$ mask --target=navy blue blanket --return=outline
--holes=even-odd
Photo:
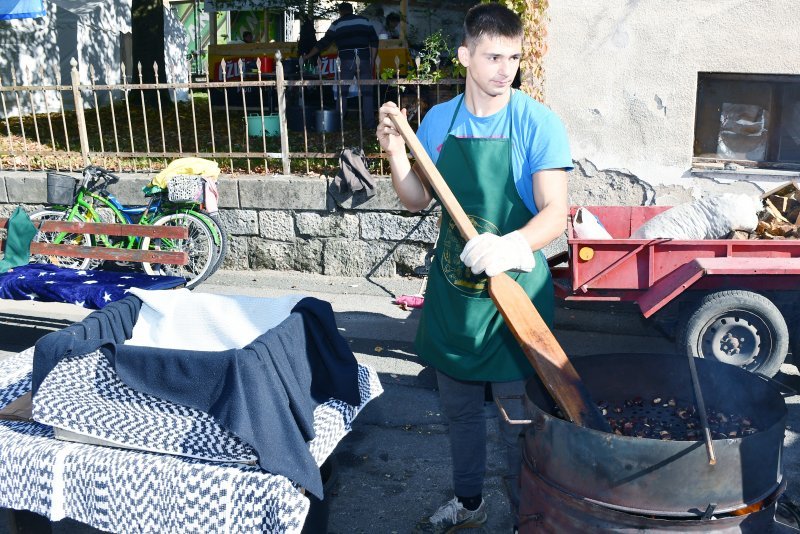
[[[355,406],[360,404],[357,362],[347,343],[338,332],[330,303],[307,297],[296,305],[287,319],[243,348],[217,352],[189,351],[123,345],[130,338],[142,301],[131,295],[91,314],[83,321],[43,337],[36,344],[33,367],[32,390],[34,395],[50,370],[63,358],[88,353],[100,348],[123,381],[131,388],[208,412],[223,426],[251,445],[258,454],[260,467],[270,472],[283,475],[321,499],[323,490],[319,469],[309,451],[307,442],[314,438],[313,413],[317,405],[333,397]]]
[[[186,281],[183,277],[165,276],[153,276],[135,272],[125,272],[98,270],[75,270],[48,264],[31,264],[13,268],[0,276],[0,298],[18,300],[31,300],[49,302],[61,302],[79,305],[91,309],[100,309],[109,303],[125,297],[129,289],[136,288],[151,290],[171,289],[185,285]]]

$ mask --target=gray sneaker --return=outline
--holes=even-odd
[[[455,497],[443,505],[431,516],[420,521],[415,527],[414,532],[420,534],[425,533],[448,534],[461,529],[472,528],[478,528],[487,521],[486,504],[485,500],[482,500],[480,505],[475,511],[467,510]]]

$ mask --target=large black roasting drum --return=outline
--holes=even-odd
[[[733,366],[699,358],[696,365],[712,433],[716,464],[710,465],[702,431],[699,427],[689,366],[684,356],[658,354],[613,354],[574,358],[573,363],[591,395],[612,422],[613,434],[577,426],[563,419],[536,377],[528,382],[525,404],[531,423],[526,430],[525,453],[528,468],[545,483],[563,492],[614,510],[661,517],[696,518],[711,509],[717,514],[746,509],[774,495],[781,485],[783,476],[782,451],[787,409],[779,387],[773,382]]]

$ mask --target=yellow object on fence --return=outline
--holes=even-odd
[[[170,178],[177,175],[192,175],[201,176],[210,180],[216,180],[221,172],[217,163],[213,161],[196,157],[188,157],[174,160],[154,177],[150,184],[166,189]]]

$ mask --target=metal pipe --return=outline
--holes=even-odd
[[[698,413],[703,430],[705,443],[708,456],[709,465],[716,465],[716,458],[713,447],[711,434],[708,423],[705,405],[693,355],[688,355],[691,378],[695,397],[698,409]]]

